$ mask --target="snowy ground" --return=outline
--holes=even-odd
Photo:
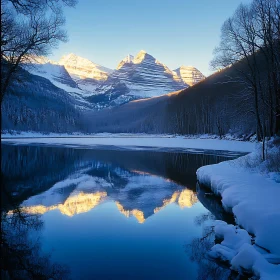
[[[223,240],[221,244],[216,244],[210,252],[210,256],[230,262],[232,269],[242,272],[248,272],[254,274],[262,279],[272,280],[273,279],[280,279],[280,176],[280,140],[270,142],[267,151],[267,161],[261,161],[261,147],[257,148],[255,152],[231,161],[224,162],[199,168],[197,174],[199,182],[210,187],[214,193],[221,196],[223,205],[226,210],[233,212],[236,222],[238,226],[229,225],[221,221],[217,221],[215,228],[216,237]]]
[[[112,134],[106,133],[87,135],[77,133],[72,135],[64,134],[55,134],[53,133],[46,135],[40,133],[27,132],[19,134],[13,134],[3,133],[1,139],[2,143],[27,144],[65,145],[70,146],[97,147],[95,146],[119,147],[131,149],[159,148],[186,149],[214,150],[219,151],[242,152],[246,153],[254,151],[255,143],[253,142],[249,142],[233,140],[227,140],[225,139],[221,140],[214,137],[212,138],[208,135],[201,135],[199,139],[196,135],[196,138],[190,136],[160,135],[136,134]]]

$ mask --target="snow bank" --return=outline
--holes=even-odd
[[[255,245],[252,244],[252,240],[250,236],[246,230],[240,229],[236,226],[230,225],[222,221],[216,221],[215,229],[215,233],[217,237],[224,240],[220,243],[213,246],[209,254],[211,257],[216,258],[222,259],[224,261],[229,261],[233,269],[241,273],[253,273],[262,279],[273,280],[279,279],[280,273],[280,266],[269,263],[268,260],[272,259],[268,257],[272,254],[267,254]]]
[[[272,149],[266,153],[271,156],[264,162],[259,161],[260,152],[258,151],[232,161],[222,162],[218,164],[205,166],[198,169],[197,174],[199,182],[210,187],[214,193],[221,196],[223,207],[227,210],[233,212],[237,224],[244,229],[239,229],[232,225],[228,225],[220,221],[215,226],[215,232],[217,237],[223,239],[222,243],[214,246],[210,254],[213,257],[219,258],[230,262],[232,268],[240,272],[251,272],[263,279],[280,279],[280,184],[274,179],[279,177],[280,172],[273,172],[274,176],[270,176],[269,169],[263,168],[269,166],[270,157],[277,158],[280,154],[279,146],[271,148]],[[255,237],[253,239],[249,236],[248,232]]]
[[[38,133],[27,133],[15,134],[2,134],[2,143],[29,144],[67,145],[93,147],[98,145],[111,147],[115,146],[133,149],[139,147],[143,149],[148,148],[169,148],[190,149],[213,150],[219,151],[242,152],[246,153],[254,150],[255,143],[232,140],[223,140],[204,138],[189,138],[184,136],[166,135],[129,134],[111,134],[107,133],[86,135],[77,133],[72,135],[62,134],[55,134],[53,133],[46,135]]]

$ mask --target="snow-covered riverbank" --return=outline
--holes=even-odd
[[[236,227],[220,221],[215,225],[215,232],[217,237],[223,239],[222,244],[217,244],[211,249],[210,256],[229,261],[233,269],[242,272],[251,272],[263,279],[280,279],[280,205],[279,201],[280,197],[280,148],[279,139],[270,142],[268,146],[266,162],[261,160],[261,147],[252,153],[234,160],[220,163],[199,168],[197,172],[197,176],[200,183],[210,187],[214,193],[221,196],[223,207],[227,210],[233,212],[236,222],[242,229]]]
[[[1,143],[22,144],[37,144],[69,146],[94,147],[98,146],[119,147],[130,149],[160,148],[179,149],[190,149],[213,150],[219,151],[242,152],[246,153],[254,151],[255,142],[247,142],[243,141],[212,138],[206,135],[195,138],[191,136],[159,135],[135,134],[112,134],[106,133],[90,135],[86,135],[80,134],[76,135],[58,134],[52,134],[46,135],[38,133],[24,133],[20,134],[2,134]]]

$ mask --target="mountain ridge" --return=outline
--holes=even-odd
[[[98,94],[110,95],[111,99],[115,99],[115,103],[119,105],[132,100],[157,96],[182,89],[188,87],[174,71],[170,70],[167,66],[142,49],[135,57],[131,55],[126,56],[119,64],[116,70],[113,71],[106,81],[105,81],[97,88]],[[126,89],[123,96],[117,89],[121,86]]]
[[[58,62],[42,57],[34,58],[34,64],[35,68],[25,69],[33,74],[41,76],[48,79],[56,86],[64,90],[77,99],[79,104],[83,104],[84,109],[92,109],[99,110],[105,108],[109,108],[124,104],[130,101],[159,96],[183,89],[189,86],[186,82],[185,76],[197,78],[194,82],[198,82],[201,76],[194,74],[189,74],[182,77],[180,69],[185,69],[181,67],[174,71],[143,49],[134,56],[130,54],[123,58],[114,70],[105,67],[95,63],[88,59],[71,53],[62,56]],[[200,73],[197,69],[193,67],[190,73]]]

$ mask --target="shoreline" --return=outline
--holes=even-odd
[[[163,149],[191,149],[205,151],[205,150],[212,151],[223,151],[243,153],[248,153],[254,150],[256,143],[254,142],[248,142],[236,140],[230,140],[211,138],[190,138],[182,136],[168,135],[134,135],[136,134],[128,135],[117,134],[111,135],[80,136],[66,136],[62,135],[58,136],[43,136],[17,137],[19,136],[6,137],[9,135],[3,135],[1,139],[2,144],[8,143],[11,144],[38,144],[62,146],[84,147],[91,148],[98,146],[102,146],[106,147],[113,146],[128,149]]]
[[[214,245],[210,251],[209,256],[229,263],[232,269],[242,274],[246,271],[248,271],[262,279],[280,279],[280,207],[279,203],[280,191],[280,172],[269,172],[269,169],[265,170],[265,162],[258,161],[261,155],[260,150],[256,151],[236,159],[202,167],[197,170],[197,178],[199,183],[212,191],[215,195],[221,199],[222,207],[228,212],[234,215],[236,225],[231,224],[218,220],[214,221],[215,234],[217,239],[222,240],[220,244]],[[271,158],[275,154],[279,157],[279,147],[275,146],[268,151]]]

